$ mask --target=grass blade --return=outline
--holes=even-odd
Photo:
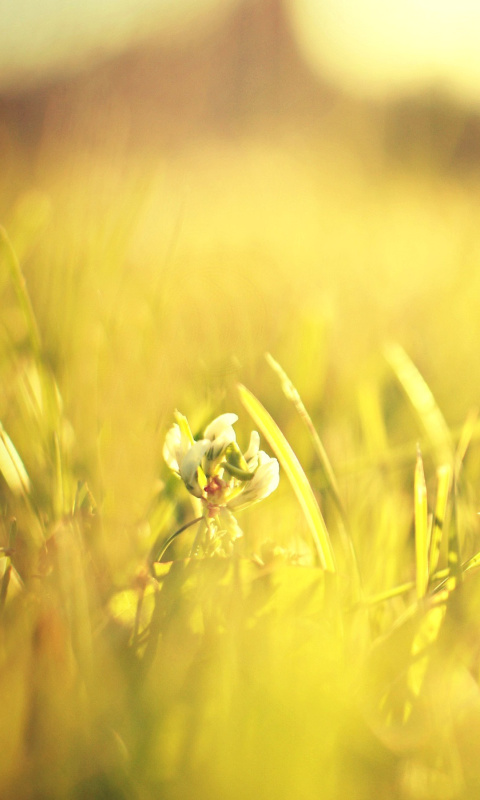
[[[464,460],[475,431],[478,415],[478,409],[472,409],[469,414],[461,432],[455,454],[455,459],[452,480],[453,489],[452,490],[453,519],[449,529],[447,562],[450,575],[449,582],[450,588],[454,588],[463,578],[464,565],[461,564],[461,551],[458,530],[459,532],[459,509],[458,507],[460,478]]]
[[[464,424],[462,427],[455,454],[456,468],[457,475],[458,474],[466,455],[468,449],[477,429],[477,423],[479,411],[476,407],[470,411]]]
[[[429,571],[432,575],[437,568],[439,559],[441,543],[445,524],[447,504],[451,485],[452,475],[452,469],[450,465],[443,465],[437,469],[437,493],[430,546],[429,561]]]
[[[462,579],[461,558],[461,552],[458,532],[459,528],[458,497],[458,475],[454,473],[452,499],[453,504],[452,523],[449,530],[448,545],[448,553],[447,564],[451,577],[450,585],[453,587]]]
[[[305,407],[299,393],[279,363],[267,352],[266,357],[267,361],[280,379],[282,389],[285,395],[293,404],[297,412],[309,431],[315,450],[321,465],[326,484],[331,493],[340,516],[345,525],[346,519],[346,515],[340,495],[335,475],[327,454],[310,416]]]
[[[404,390],[417,416],[427,438],[432,447],[434,457],[437,465],[451,463],[453,456],[453,445],[449,429],[429,387],[420,373],[401,346],[396,344],[391,344],[385,351],[386,357]]]
[[[39,357],[41,346],[40,336],[37,325],[35,316],[27,290],[24,276],[12,245],[4,228],[0,225],[0,253],[4,254],[9,271],[19,304],[25,319],[32,351],[36,357]]]
[[[428,558],[429,550],[429,539],[427,495],[423,464],[423,460],[420,452],[418,449],[415,473],[414,488],[415,540],[416,562],[416,584],[417,596],[419,599],[425,596],[428,587],[429,571],[429,562]]]
[[[334,558],[328,531],[316,499],[306,476],[297,458],[288,442],[273,419],[256,397],[245,387],[239,383],[238,389],[242,403],[271,446],[287,476],[300,504],[312,534],[314,544],[321,567],[328,571],[335,572]]]
[[[377,594],[366,598],[364,604],[370,606],[376,605],[401,596],[411,591],[416,586],[412,580],[401,585]]]
[[[19,455],[10,438],[0,422],[0,472],[3,476],[8,486],[14,495],[22,495],[27,498],[30,493],[30,480],[23,463]]]

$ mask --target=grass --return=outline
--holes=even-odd
[[[480,727],[478,637],[480,539],[478,527],[479,429],[473,406],[479,388],[462,314],[473,308],[479,283],[464,258],[461,280],[456,273],[460,251],[477,252],[476,228],[468,226],[467,188],[444,183],[441,197],[429,181],[390,172],[379,189],[353,168],[332,174],[327,152],[297,165],[289,149],[245,140],[243,162],[212,147],[186,154],[181,165],[193,178],[192,196],[185,207],[166,168],[145,187],[141,163],[120,174],[107,155],[87,156],[93,190],[86,193],[80,154],[57,170],[47,145],[38,187],[22,186],[14,198],[3,189],[2,210],[10,234],[1,237],[0,418],[0,673],[1,677],[0,782],[2,800],[199,798],[336,800],[473,798],[480,790],[476,737]],[[196,435],[215,414],[235,410],[239,442],[246,447],[252,422],[281,464],[281,485],[269,499],[238,515],[244,534],[228,557],[190,558],[198,509],[162,461],[163,438],[177,407],[188,416]],[[281,175],[301,204],[294,212],[277,190]],[[329,186],[328,201],[314,192],[313,180]],[[152,221],[160,204],[164,210],[160,235]],[[456,219],[447,241],[443,216]],[[251,187],[242,167],[251,163]]]

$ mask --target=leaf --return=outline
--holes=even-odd
[[[335,562],[328,531],[316,499],[306,476],[294,452],[281,431],[273,419],[256,397],[245,387],[239,383],[238,389],[242,403],[269,443],[285,472],[296,495],[302,509],[311,532],[316,552],[321,566],[328,571],[335,572]]]

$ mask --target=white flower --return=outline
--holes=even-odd
[[[187,419],[177,411],[174,416],[180,421],[181,425],[175,423],[169,430],[166,435],[163,451],[163,455],[166,462],[170,469],[180,475],[180,465],[194,442]]]
[[[277,488],[279,481],[279,465],[277,459],[269,457],[265,452],[259,450],[258,457],[258,465],[252,480],[246,483],[242,493],[231,499],[228,504],[229,508],[238,510],[261,500],[267,497]]]
[[[168,466],[181,478],[189,492],[203,501],[209,515],[219,513],[221,509],[239,509],[263,499],[273,492],[279,481],[279,470],[278,461],[259,450],[260,438],[256,430],[251,433],[249,446],[243,455],[238,446],[233,425],[238,419],[237,415],[230,413],[220,415],[207,426],[201,439],[195,441],[186,417],[176,412],[175,416],[177,421],[167,433],[163,450],[163,455]]]
[[[200,474],[200,466],[204,456],[211,444],[209,440],[201,439],[193,444],[184,456],[180,465],[179,472],[180,476],[184,482],[187,489],[197,497],[202,498],[206,482],[205,476]]]
[[[249,469],[255,469],[258,463],[258,456],[260,441],[259,435],[257,431],[252,431],[250,436],[250,440],[249,445],[247,449],[244,454],[244,457],[248,465]]]
[[[232,413],[226,413],[218,417],[209,424],[204,432],[204,438],[210,441],[210,446],[207,456],[209,462],[215,462],[218,458],[222,456],[227,447],[236,440],[235,432],[232,426],[238,419],[238,416]]]

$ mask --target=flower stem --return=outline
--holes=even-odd
[[[204,516],[203,516],[195,520],[200,522],[193,544],[190,553],[190,557],[193,558],[198,548],[203,534],[206,528],[208,528],[208,522]]]
[[[182,533],[187,529],[196,523],[200,522],[204,519],[203,516],[198,517],[184,525],[174,533],[164,542],[160,551],[156,558],[153,559],[154,562],[159,562],[172,542]],[[195,540],[197,540],[198,534]]]

